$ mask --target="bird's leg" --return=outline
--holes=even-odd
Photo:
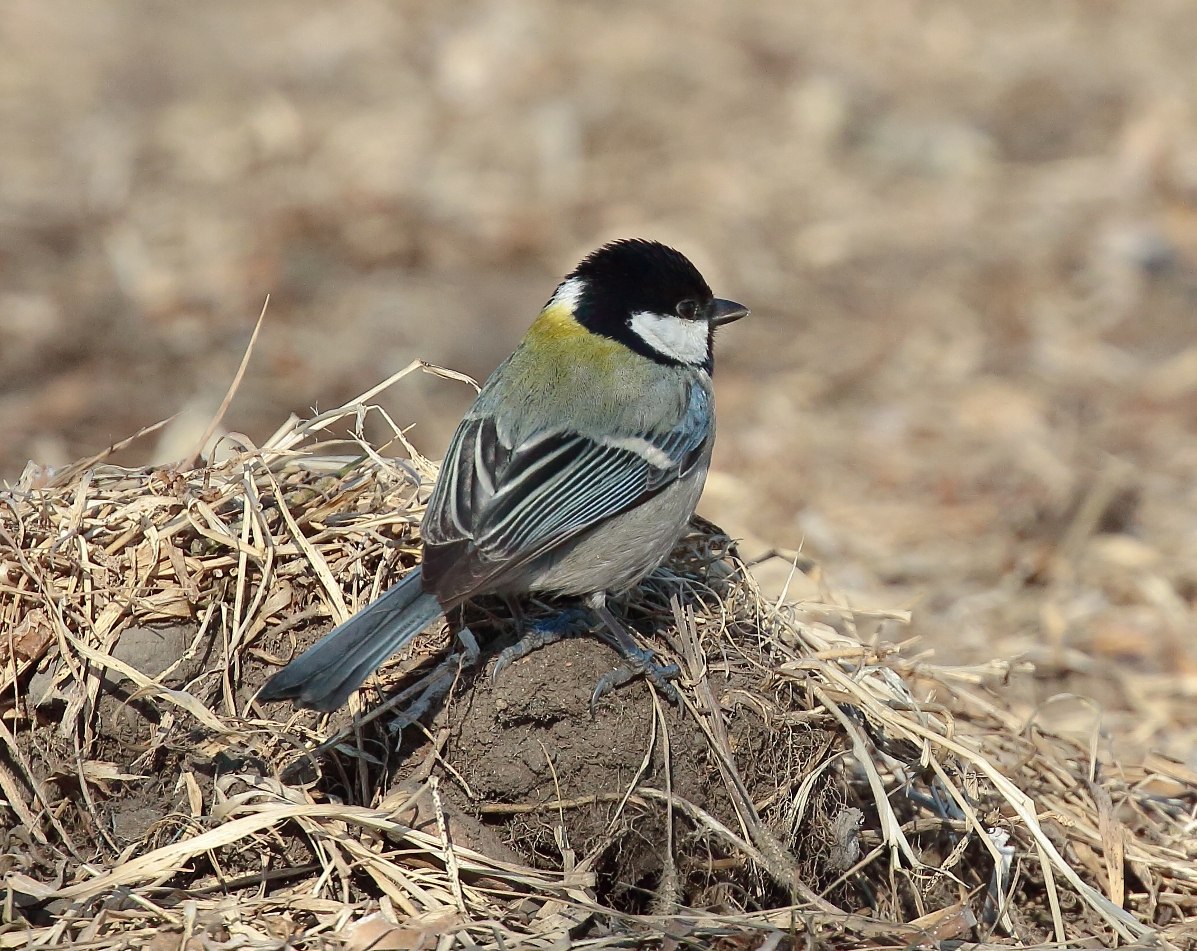
[[[460,671],[474,666],[479,660],[481,652],[476,639],[468,627],[462,627],[456,634],[463,647],[461,652],[446,657],[427,675],[405,693],[420,691],[415,700],[389,722],[388,731],[393,735],[400,733],[406,727],[416,722],[425,715],[434,703],[444,698],[450,691]]]
[[[527,619],[520,600],[513,594],[505,594],[500,596],[511,616],[518,640],[522,640],[527,635]]]
[[[676,689],[670,681],[680,675],[680,668],[675,664],[663,666],[655,663],[653,652],[640,646],[629,631],[615,617],[607,606],[605,592],[598,592],[588,597],[585,602],[598,616],[606,630],[601,629],[596,632],[622,655],[628,664],[600,678],[593,691],[590,704],[592,714],[601,697],[639,675],[646,676],[671,702],[678,703],[679,697]]]
[[[496,660],[491,676],[492,684],[496,681],[500,673],[512,663],[543,647],[567,637],[588,632],[594,628],[593,621],[586,611],[574,609],[563,611],[551,617],[527,623],[521,608],[518,613],[517,629],[521,636],[517,642],[501,651]]]

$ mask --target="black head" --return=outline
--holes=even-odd
[[[686,364],[710,369],[713,327],[746,315],[748,310],[733,302],[718,300],[696,267],[681,253],[660,243],[642,239],[625,239],[606,244],[588,255],[560,284],[552,302],[569,303],[577,320],[592,332],[618,340],[631,349],[658,362],[674,365]]]

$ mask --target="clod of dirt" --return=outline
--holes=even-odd
[[[180,625],[133,625],[125,629],[113,649],[112,656],[149,677],[156,678],[178,662],[195,636],[195,624]],[[112,677],[119,682],[126,679],[115,673]]]
[[[644,797],[643,789],[666,790],[715,814],[722,821],[734,821],[734,814],[704,740],[667,700],[655,696],[643,680],[635,680],[601,699],[592,717],[590,704],[595,682],[622,662],[608,646],[584,636],[548,646],[507,668],[493,685],[485,672],[445,717],[453,733],[444,753],[447,769],[471,795],[463,807],[483,817],[524,860],[541,867],[558,868],[573,857],[602,854],[607,891],[619,906],[639,908],[665,878],[674,860],[670,847],[694,832],[679,815],[671,832],[664,804]]]

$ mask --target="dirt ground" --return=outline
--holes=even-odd
[[[757,566],[766,587],[816,601],[829,590],[855,607],[913,609],[911,627],[886,636],[916,637],[943,662],[1033,661],[1035,674],[1011,682],[1010,707],[1136,755],[1158,749],[1197,769],[1197,62],[1197,6],[1178,0],[988,4],[895,0],[722,3],[381,2],[75,5],[15,0],[0,28],[0,479],[16,480],[29,460],[61,466],[172,415],[172,421],[117,457],[132,465],[189,455],[233,377],[266,294],[266,324],[225,427],[260,443],[293,413],[337,405],[420,357],[482,378],[509,351],[561,275],[588,249],[614,236],[643,235],[672,243],[693,258],[717,292],[754,309],[718,341],[719,446],[701,512],[741,540],[746,557],[782,552]],[[423,452],[438,458],[470,389],[415,374],[377,398]],[[469,778],[486,790],[484,755]]]

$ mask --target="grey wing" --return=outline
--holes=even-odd
[[[687,473],[704,458],[712,431],[710,396],[703,387],[694,386],[684,415],[675,428],[662,433],[633,433],[595,437],[571,431],[549,431],[512,448],[503,445],[490,418],[466,419],[454,436],[424,521],[426,587],[436,592],[443,603],[455,602],[497,587],[524,564],[607,519],[643,503]]]
[[[472,540],[478,515],[484,511],[511,459],[512,449],[500,442],[493,417],[467,417],[459,425],[450,442],[422,522],[421,533],[426,546],[445,546]]]

